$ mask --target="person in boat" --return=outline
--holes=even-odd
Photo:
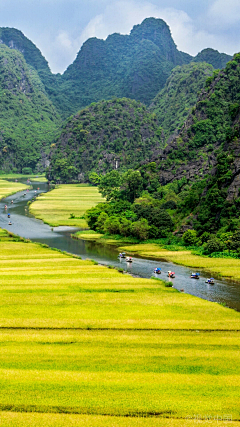
[[[199,279],[200,273],[192,273],[190,277],[195,279]]]
[[[5,209],[7,209],[7,205],[5,203]]]
[[[168,271],[168,277],[173,278],[175,278],[175,273],[171,271]]]
[[[159,274],[161,274],[161,268],[155,268],[154,271],[154,273]]]
[[[8,218],[10,218],[10,213],[8,213]]]
[[[214,278],[211,278],[207,279],[205,283],[212,284],[214,284]]]
[[[13,205],[13,200],[11,202]]]
[[[9,220],[8,225],[12,225],[11,220],[10,222]]]

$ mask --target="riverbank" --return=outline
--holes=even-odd
[[[37,218],[54,227],[61,225],[75,226],[81,228],[87,228],[87,224],[83,216],[87,209],[104,200],[98,192],[97,187],[89,186],[85,184],[73,184],[71,185],[61,185],[55,189],[38,197],[37,201],[30,205],[30,212]],[[164,259],[174,263],[195,269],[200,268],[223,277],[232,279],[236,281],[240,281],[240,259],[224,258],[210,258],[206,256],[201,256],[193,254],[188,250],[171,251],[158,245],[153,243],[149,244],[133,244],[125,239],[104,238],[102,234],[89,230],[85,230],[76,233],[73,237],[76,238],[96,242],[100,244],[115,245],[120,251],[124,251],[132,255],[137,255],[146,258],[160,260]]]
[[[30,187],[22,183],[16,182],[10,182],[3,179],[0,179],[0,200],[13,194],[15,194],[15,193],[26,189]]]
[[[60,184],[58,187],[51,191],[43,194],[38,197],[36,201],[31,204],[29,210],[36,218],[41,220],[53,227],[62,226],[73,226],[81,228],[88,228],[87,224],[83,216],[87,209],[89,209],[99,203],[104,201],[97,188],[86,184]]]
[[[31,175],[11,173],[12,174],[0,174],[0,179],[11,180],[21,180],[26,179],[26,180],[42,182],[47,182],[47,180],[44,174],[36,175],[38,174],[31,174]]]
[[[120,252],[125,252],[129,255],[136,255],[141,257],[160,261],[164,260],[195,269],[197,268],[217,274],[218,276],[232,279],[236,281],[240,281],[240,259],[228,258],[210,258],[206,256],[201,256],[193,254],[190,250],[171,251],[166,249],[155,243],[143,243],[133,244],[124,242],[124,239],[116,240],[112,238],[104,238],[102,234],[96,233],[91,230],[87,231],[80,231],[72,236],[75,238],[92,241],[101,244],[113,245],[117,247]]]
[[[25,425],[42,425],[47,416],[56,425],[71,426],[74,421],[99,426],[159,426],[163,425],[172,426],[191,425],[197,414],[206,414],[220,418],[230,414],[232,420],[240,421],[238,384],[240,371],[240,357],[239,344],[240,314],[222,306],[165,287],[163,283],[157,280],[134,278],[111,269],[48,248],[44,245],[22,242],[1,229],[0,234],[1,313],[0,326],[0,341],[2,345],[0,356],[1,370],[0,409],[9,415],[10,420],[20,421]],[[189,424],[184,423],[187,416],[190,420]]]

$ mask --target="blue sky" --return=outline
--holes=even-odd
[[[110,34],[117,32],[128,35],[133,25],[141,23],[147,17],[163,18],[170,27],[175,42],[180,50],[195,55],[204,48],[209,47],[231,54],[240,51],[240,0],[101,0],[0,0],[0,27],[13,27],[19,29],[38,46],[49,63],[51,69],[54,73],[63,71],[72,63],[81,47],[82,43],[90,37],[106,38]]]

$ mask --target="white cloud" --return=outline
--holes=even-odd
[[[225,33],[219,29],[220,22],[225,22],[222,27],[228,23],[239,19],[240,13],[240,0],[217,0],[209,2],[209,8],[204,17],[204,25],[199,25],[198,20],[193,20],[186,11],[177,9],[172,7],[159,7],[159,3],[166,4],[166,1],[159,1],[157,5],[150,2],[156,0],[113,0],[110,4],[108,0],[102,0],[101,13],[96,12],[92,19],[82,28],[75,24],[72,28],[69,26],[59,30],[55,37],[54,31],[45,33],[45,41],[42,33],[38,45],[43,51],[47,58],[51,59],[52,72],[63,71],[73,62],[82,44],[90,37],[94,37],[106,39],[108,35],[114,33],[129,34],[133,26],[142,22],[145,18],[150,17],[161,18],[169,25],[174,40],[179,50],[184,51],[194,56],[203,49],[209,47],[232,54],[240,50],[240,38]],[[96,0],[91,0],[92,4]]]
[[[149,17],[162,18],[170,27],[173,38],[179,49],[191,54],[195,55],[201,50],[206,47],[216,46],[216,41],[215,36],[203,31],[199,31],[195,28],[194,23],[190,17],[185,11],[172,8],[161,8],[149,2],[144,2],[140,4],[135,1],[118,1],[113,4],[106,7],[103,13],[93,18],[84,29],[79,38],[81,44],[90,37],[96,37],[105,39],[108,35],[114,32],[118,32],[128,35],[134,24],[140,24],[145,18]]]
[[[216,0],[210,8],[208,14],[210,19],[212,19],[214,24],[222,27],[230,26],[228,25],[234,24],[240,21],[240,4],[239,0]]]

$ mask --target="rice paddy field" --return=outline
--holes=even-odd
[[[27,188],[28,188],[28,186],[24,184],[16,182],[9,182],[5,180],[1,179],[0,180],[0,199],[2,199],[15,193],[19,191],[21,191]]]
[[[240,363],[240,314],[223,306],[181,293],[172,288],[166,288],[161,281],[135,278],[103,266],[96,265],[90,260],[83,260],[37,244],[27,243],[0,230],[0,384],[0,426],[97,426],[151,426],[170,426],[174,427],[198,425],[240,426],[240,389],[239,385]]]
[[[76,226],[82,228],[87,228],[87,223],[82,217],[86,211],[88,209],[99,203],[104,201],[97,188],[86,184],[64,184],[55,189],[38,197],[37,201],[30,205],[30,212],[37,218],[42,220],[52,226],[58,226],[62,225],[69,226]],[[72,213],[76,218],[70,218]]]

